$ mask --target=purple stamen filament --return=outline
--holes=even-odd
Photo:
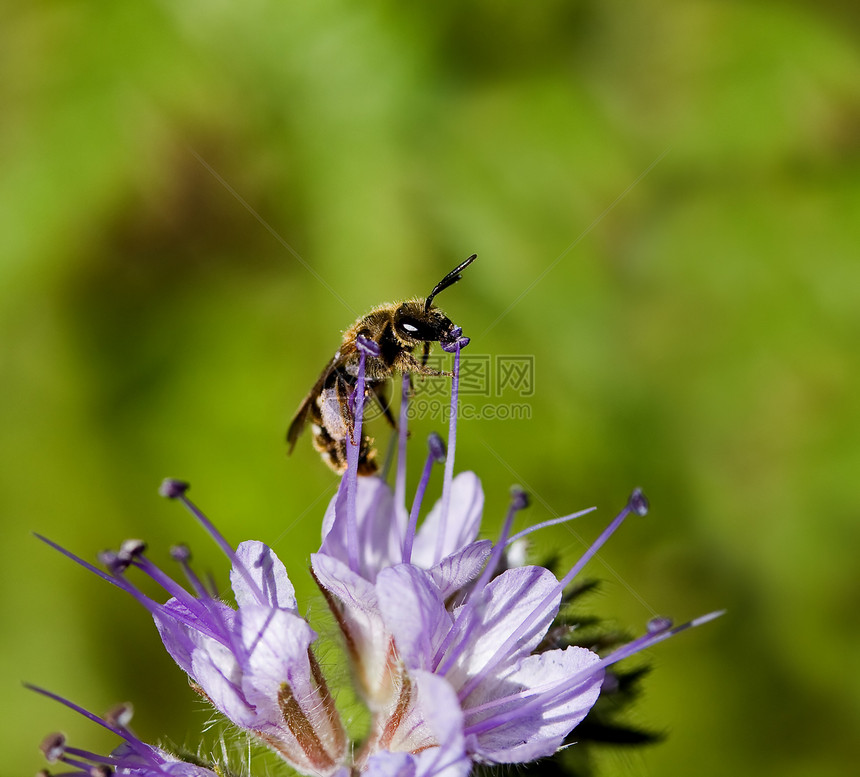
[[[69,708],[77,712],[91,721],[119,736],[133,746],[137,744],[138,740],[127,732],[124,728],[110,724],[107,721],[72,702],[54,693],[35,685],[25,683],[24,686],[29,689],[60,703]]]
[[[135,737],[125,726],[112,723],[94,714],[74,703],[58,695],[40,687],[25,683],[25,687],[44,696],[60,703],[100,726],[110,731],[125,741],[136,755],[145,761],[149,769],[160,774],[165,773],[153,749]],[[76,748],[64,747],[64,751],[86,759],[90,762],[121,766],[125,763],[125,759],[112,756],[102,756]],[[75,766],[85,773],[89,773],[90,765],[61,755],[60,760],[69,765]],[[140,762],[135,761],[133,765],[138,770],[142,766]]]
[[[190,566],[189,559],[187,555],[180,556],[174,555],[176,548],[172,553],[173,557],[181,566],[188,582],[196,594],[200,598],[208,598],[214,595],[206,588],[203,582]]]
[[[183,492],[177,498],[196,519],[200,522],[203,527],[225,554],[233,567],[242,575],[250,589],[255,595],[261,604],[267,604],[260,590],[250,573],[238,559],[234,549],[206,516]]]
[[[446,535],[447,523],[449,515],[456,443],[458,392],[459,387],[460,359],[461,344],[459,338],[454,347],[454,359],[449,423],[448,448],[444,474],[442,500],[442,513],[436,547],[435,558],[437,562],[441,560],[443,549],[443,540]]]
[[[407,426],[410,384],[410,378],[408,373],[404,373],[402,377],[402,385],[398,432],[398,453],[394,501],[396,505],[405,505],[406,495],[406,451],[408,432]]]
[[[365,386],[365,374],[366,352],[361,342],[362,338],[358,338],[359,363],[357,381],[353,396],[355,401],[354,424],[352,435],[347,434],[347,476],[346,480],[347,492],[347,547],[349,566],[350,570],[356,574],[360,572],[358,539],[357,532],[357,478],[358,462],[362,437],[362,429]]]
[[[510,545],[516,541],[538,530],[570,521],[583,516],[596,510],[596,507],[591,507],[572,514],[545,521],[541,523],[528,527],[513,535],[506,541],[506,545]]]
[[[430,479],[435,458],[432,449],[428,454],[424,467],[421,478],[418,485],[411,510],[403,544],[402,557],[403,563],[411,563],[412,549],[416,531],[418,516],[425,492]]]

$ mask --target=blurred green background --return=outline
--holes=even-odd
[[[148,617],[130,600],[39,544],[29,532],[40,531],[87,557],[130,536],[145,536],[159,561],[177,539],[191,542],[201,565],[226,581],[223,559],[180,508],[156,496],[162,476],[181,476],[229,539],[263,538],[281,554],[313,619],[324,609],[305,572],[335,480],[304,441],[288,460],[282,437],[293,412],[355,316],[382,301],[425,294],[443,274],[474,250],[481,258],[438,302],[473,338],[468,353],[534,355],[535,385],[529,420],[474,420],[460,427],[457,467],[477,470],[487,492],[486,534],[496,532],[512,482],[536,494],[528,523],[596,503],[599,514],[537,536],[537,551],[561,548],[572,559],[594,537],[636,484],[645,487],[654,509],[614,538],[588,572],[607,581],[593,606],[613,622],[639,631],[655,611],[684,619],[725,606],[724,619],[661,645],[632,721],[668,733],[667,742],[645,750],[600,755],[604,775],[848,775],[860,756],[860,579],[858,338],[860,334],[860,70],[858,10],[837,2],[443,2],[428,4],[185,0],[104,4],[71,1],[8,3],[0,13],[0,407],[3,576],[0,723],[4,772],[27,775],[43,765],[36,747],[43,734],[62,727],[79,747],[111,748],[113,739],[58,706],[21,689],[21,680],[42,684],[100,712],[118,700],[134,700],[138,734],[188,743],[209,717],[161,647]],[[412,481],[427,433],[442,424],[427,418],[413,425]]]

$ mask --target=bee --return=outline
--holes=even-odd
[[[418,299],[380,305],[358,320],[344,332],[340,347],[323,370],[318,380],[299,406],[287,432],[288,454],[292,452],[305,426],[310,422],[313,434],[313,445],[328,466],[338,474],[346,470],[347,438],[352,439],[355,419],[349,404],[357,383],[360,355],[356,342],[359,336],[373,341],[379,347],[379,355],[365,357],[365,396],[378,403],[388,423],[396,428],[385,394],[388,379],[396,373],[430,376],[452,375],[426,366],[432,342],[453,343],[461,332],[444,313],[432,304],[435,297],[442,291],[460,280],[462,271],[478,257],[473,254],[443,278],[424,300]],[[358,475],[373,475],[378,469],[372,438],[363,434],[359,448]],[[421,362],[412,353],[418,345],[424,346]]]

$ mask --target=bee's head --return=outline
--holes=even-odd
[[[417,300],[403,303],[395,310],[394,323],[397,336],[408,346],[413,346],[421,342],[449,342],[459,334],[454,335],[456,327],[439,309],[432,306],[433,299],[442,291],[461,279],[460,273],[478,257],[474,253],[443,278],[434,288],[423,303]]]
[[[414,300],[405,302],[398,306],[394,315],[394,327],[396,335],[406,347],[412,347],[422,342],[433,342],[450,343],[460,335],[459,330],[447,316],[432,305],[433,299],[442,291],[461,279],[460,273],[475,260],[477,255],[473,254],[443,278],[434,288],[424,301]]]
[[[399,305],[394,314],[394,330],[399,340],[407,347],[411,347],[423,342],[435,342],[444,341],[449,338],[455,327],[452,321],[438,308],[432,307],[426,310],[424,301],[418,300],[410,300]]]

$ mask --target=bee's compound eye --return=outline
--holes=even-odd
[[[413,333],[418,331],[418,328],[408,323],[403,323],[402,325],[403,329],[407,331],[408,332]]]

